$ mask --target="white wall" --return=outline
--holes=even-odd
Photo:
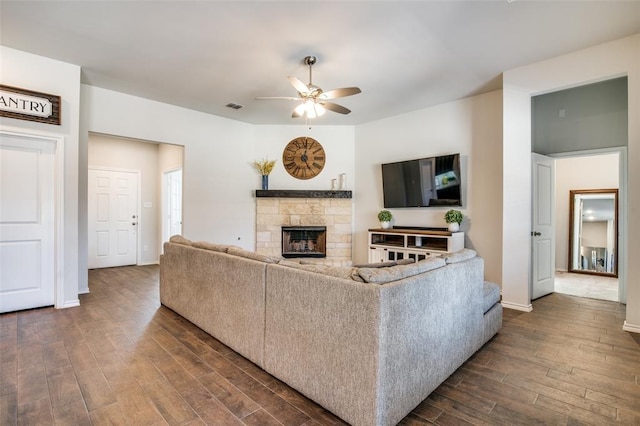
[[[255,207],[250,193],[254,187],[247,178],[252,172],[245,162],[253,157],[253,126],[243,123],[95,87],[83,86],[83,103],[89,111],[87,129],[93,132],[163,143],[184,145],[183,196],[183,233],[187,238],[237,244],[252,249],[254,237],[252,226]]]
[[[613,154],[593,155],[563,158],[556,158],[555,163],[556,178],[555,183],[555,193],[556,253],[555,266],[556,270],[567,271],[568,265],[569,219],[570,209],[569,192],[573,190],[596,189],[613,189],[619,187],[619,154]]]
[[[87,125],[88,131],[157,142],[184,145],[183,194],[183,233],[187,238],[239,245],[247,249],[255,250],[255,190],[260,188],[260,177],[251,163],[264,157],[279,160],[270,178],[270,189],[329,189],[331,178],[345,172],[349,178],[354,175],[353,127],[339,126],[311,127],[301,126],[255,126],[186,109],[90,86],[83,86],[83,103],[90,112]],[[312,180],[302,181],[290,177],[282,166],[282,150],[291,139],[304,135],[314,137],[324,146],[328,162],[321,174]],[[86,199],[80,203],[86,205]]]
[[[159,220],[161,208],[160,191],[159,148],[157,144],[93,133],[89,135],[88,160],[89,167],[95,166],[139,171],[140,175],[139,210],[140,214],[137,222],[139,235],[138,260],[139,265],[158,263],[159,251],[161,230]]]
[[[165,144],[158,144],[158,167],[161,174],[165,172],[177,169],[183,167],[184,155],[184,147],[179,145]]]
[[[58,271],[63,281],[62,300],[56,300],[56,306],[74,306],[78,304],[78,296],[79,283],[86,282],[86,270],[78,267],[78,180],[80,85],[80,67],[0,46],[0,61],[2,68],[0,82],[5,85],[61,96],[61,125],[53,125],[8,118],[0,118],[0,125],[6,129],[30,133],[37,133],[64,137],[64,145],[64,229],[62,237],[64,241],[64,263],[63,271]]]
[[[350,126],[301,126],[280,126],[264,125],[255,127],[255,155],[251,158],[247,159],[246,164],[250,166],[251,161],[266,158],[278,161],[269,178],[269,189],[288,189],[327,190],[331,189],[331,179],[337,179],[340,173],[346,173],[347,178],[346,185],[347,190],[353,189],[355,171],[354,160],[354,128]],[[301,180],[291,177],[283,167],[282,156],[285,147],[291,140],[301,136],[308,136],[314,138],[323,146],[326,156],[326,164],[321,173],[312,179],[308,180]],[[261,176],[252,169],[253,173],[249,179],[255,189],[259,189],[261,184]]]
[[[628,92],[629,134],[627,160],[628,164],[627,194],[621,194],[621,231],[630,236],[640,235],[640,223],[630,220],[627,225],[626,217],[633,218],[640,216],[640,34],[508,71],[503,74],[504,110],[504,128],[503,155],[510,160],[505,163],[503,180],[505,205],[503,227],[503,253],[510,256],[505,258],[503,269],[503,300],[514,305],[530,303],[529,290],[529,245],[531,198],[531,175],[530,171],[531,131],[530,96],[624,75],[628,76]],[[623,238],[621,244],[626,246],[626,257],[619,260],[621,278],[627,281],[627,303],[625,329],[640,332],[640,263],[628,261],[640,258],[640,238]],[[520,194],[527,194],[526,200]]]
[[[501,158],[500,151],[502,144],[502,91],[497,91],[357,126],[355,159],[356,171],[355,202],[355,234],[354,261],[362,263],[367,261],[367,229],[379,227],[376,213],[383,208],[382,181],[380,165],[384,163],[459,152],[461,157],[463,192],[463,205],[461,210],[466,217],[461,230],[466,232],[466,246],[476,249],[485,259],[485,277],[500,284],[502,259],[500,247],[502,197]],[[447,227],[443,217],[448,207],[391,209],[395,226]]]

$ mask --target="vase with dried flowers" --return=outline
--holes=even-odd
[[[261,161],[253,161],[253,165],[256,169],[262,176],[262,190],[268,190],[268,176],[272,171],[277,160],[262,159]]]

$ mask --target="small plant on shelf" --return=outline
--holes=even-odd
[[[383,210],[379,212],[377,217],[381,224],[382,228],[386,228],[385,229],[390,227],[390,223],[393,217],[390,211],[387,210]]]
[[[455,223],[460,224],[463,220],[463,214],[458,210],[451,209],[445,213],[444,220],[445,218],[446,223],[450,224],[451,223]]]
[[[383,210],[378,213],[378,218],[380,222],[389,222],[391,221],[393,216],[392,215],[390,211],[386,210]]]
[[[449,224],[448,228],[450,232],[455,232],[459,231],[459,225],[463,220],[464,216],[459,210],[451,209],[446,212],[444,216],[445,222]]]

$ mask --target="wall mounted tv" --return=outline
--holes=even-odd
[[[446,206],[462,206],[461,189],[460,154],[452,154],[398,162],[382,164],[382,173],[384,204],[384,208],[423,207]]]

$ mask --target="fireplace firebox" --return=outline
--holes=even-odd
[[[309,257],[322,258],[326,257],[326,226],[282,226],[282,256],[286,258],[305,257]]]

